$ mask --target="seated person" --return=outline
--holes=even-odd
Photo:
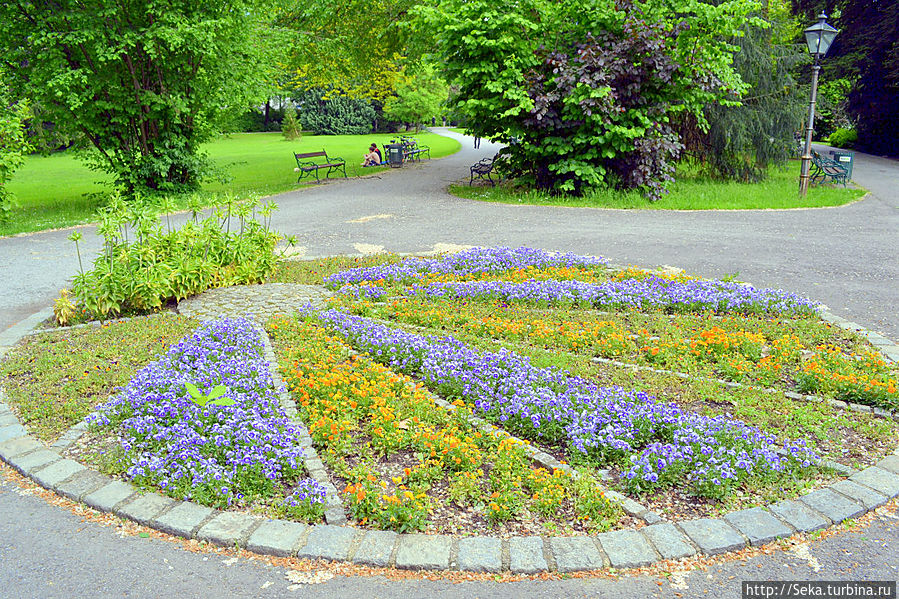
[[[379,148],[373,143],[372,143],[367,154],[364,155],[364,161],[362,164],[363,167],[374,166],[380,165],[382,161],[381,153]]]

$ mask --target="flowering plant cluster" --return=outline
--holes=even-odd
[[[825,344],[814,345],[812,354],[798,336],[790,332],[786,322],[778,332],[763,333],[757,330],[759,322],[740,318],[691,318],[682,323],[672,317],[657,318],[641,326],[618,320],[610,320],[608,315],[580,315],[564,316],[557,311],[550,315],[523,306],[487,304],[400,296],[385,303],[347,302],[344,308],[355,314],[387,318],[400,322],[438,329],[451,329],[482,337],[527,343],[534,346],[622,360],[637,364],[648,364],[685,372],[697,371],[730,380],[769,387],[778,386],[803,392],[831,395],[839,399],[891,408],[899,406],[895,369],[891,369],[880,357],[869,351],[856,352]]]
[[[529,269],[566,268],[582,271],[603,267],[608,263],[604,258],[579,256],[571,253],[548,252],[544,250],[522,247],[516,249],[501,247],[497,248],[474,248],[457,253],[430,259],[411,257],[399,263],[347,270],[325,278],[325,285],[334,288],[366,282],[410,284],[435,275],[449,275],[455,280],[477,279],[486,274],[513,271],[524,271]]]
[[[412,285],[407,293],[432,297],[464,299],[493,299],[501,301],[553,306],[583,306],[598,309],[678,312],[761,313],[798,315],[814,313],[817,303],[781,290],[759,289],[733,282],[695,280],[684,282],[653,276],[642,279],[630,279],[593,284],[575,280],[532,280],[523,282],[485,281],[436,282],[423,285]]]
[[[623,465],[628,488],[638,493],[673,484],[684,484],[699,496],[724,497],[747,479],[810,466],[815,457],[802,441],[782,440],[783,454],[775,450],[776,438],[748,425],[722,417],[712,418],[685,411],[673,404],[660,404],[642,392],[628,391],[619,387],[602,387],[562,370],[534,367],[529,359],[507,350],[480,353],[451,337],[428,337],[397,330],[367,319],[332,310],[319,313],[320,321],[371,357],[397,371],[420,377],[431,389],[447,397],[457,397],[481,415],[526,438],[567,445],[574,459],[597,465]]]
[[[526,510],[548,513],[547,502],[556,497],[557,505],[571,505],[579,496],[568,477],[560,475],[554,479],[555,491],[543,490],[547,485],[528,485],[533,469],[519,442],[509,439],[501,441],[476,429],[461,416],[466,404],[457,401],[458,414],[452,415],[435,405],[429,395],[407,378],[370,359],[351,354],[348,344],[326,332],[307,311],[307,318],[295,321],[278,319],[269,323],[269,330],[280,349],[286,379],[316,444],[323,448],[331,466],[347,483],[344,492],[348,507],[357,520],[382,528],[400,531],[424,529],[430,512],[441,500],[428,494],[432,487],[446,480],[452,500],[459,505],[472,507],[483,501],[482,518],[494,525],[526,516]],[[590,527],[606,528],[617,520],[621,508],[602,497],[601,509],[576,514]],[[381,459],[409,465],[392,473],[376,468]]]
[[[88,418],[88,422],[99,427],[113,427],[119,432],[124,453],[121,463],[126,477],[141,485],[158,488],[172,496],[216,506],[244,503],[285,493],[288,508],[307,507],[311,514],[323,513],[322,492],[312,481],[302,482],[295,492],[290,493],[290,487],[301,478],[304,453],[298,443],[298,431],[281,410],[257,333],[246,319],[223,319],[204,323],[192,334],[173,346],[155,362],[140,370],[123,390]],[[188,390],[192,387],[199,389],[202,398],[216,397],[216,401],[199,401]]]

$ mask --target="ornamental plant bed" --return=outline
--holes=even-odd
[[[279,352],[284,378],[316,445],[331,468],[337,487],[343,489],[347,508],[359,525],[370,524],[383,529],[471,534],[481,532],[504,536],[605,530],[632,521],[624,520],[620,507],[606,499],[595,478],[588,473],[578,480],[560,470],[553,473],[533,467],[523,451],[522,442],[511,438],[502,439],[473,427],[463,416],[468,412],[463,401],[457,401],[457,411],[451,414],[434,404],[432,397],[410,379],[353,352],[347,343],[327,333],[323,327],[313,319],[274,319],[267,327]]]
[[[870,348],[856,337],[820,322],[814,302],[788,293],[722,281],[701,281],[682,275],[663,276],[634,269],[619,271],[607,268],[603,260],[530,250],[476,249],[435,259],[389,257],[382,263],[343,271],[320,262],[308,267],[338,294],[329,311],[302,310],[302,317],[373,360],[426,386],[430,391],[598,476],[598,469],[608,469],[613,487],[674,519],[706,515],[792,497],[837,475],[814,465],[821,457],[864,464],[893,449],[897,430],[891,421],[854,413],[850,416],[828,405],[791,401],[782,391],[797,387],[801,366],[822,351],[841,351],[844,368],[855,368],[854,392],[876,404],[891,405],[896,369],[865,358]],[[762,390],[749,379],[746,387],[730,389],[714,381],[676,377],[592,362],[593,357],[607,355],[639,364],[654,365],[646,356],[667,343],[677,346],[666,366],[694,375],[720,376],[721,357],[754,356],[757,371],[766,356],[781,355],[782,372]],[[279,280],[310,279],[310,272],[295,264]],[[358,437],[361,431],[333,428],[335,439]]]
[[[172,497],[220,508],[250,509],[275,517],[286,517],[312,522],[322,521],[326,490],[304,474],[304,451],[299,445],[300,432],[281,410],[257,330],[246,319],[223,319],[204,322],[193,334],[181,340],[155,362],[140,370],[123,389],[86,419],[91,426],[91,435],[69,453],[98,466],[104,472],[119,476],[143,488],[156,490]]]

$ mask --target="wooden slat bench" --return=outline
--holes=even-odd
[[[316,181],[320,182],[318,172],[320,169],[327,168],[326,178],[328,178],[332,172],[342,172],[346,179],[345,160],[339,157],[329,157],[324,149],[321,152],[301,153],[295,153],[295,157],[297,164],[297,172],[299,172],[297,183],[300,183],[304,177],[309,176],[314,172],[316,177]],[[317,162],[313,159],[323,157],[325,162]]]
[[[829,179],[837,183],[841,183],[845,187],[849,180],[849,172],[847,167],[840,163],[820,155],[818,152],[812,151],[812,170],[810,182],[815,184],[825,182]]]

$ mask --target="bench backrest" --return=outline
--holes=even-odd
[[[327,153],[323,150],[319,152],[301,153],[295,153],[295,158],[298,160],[308,158],[321,157],[325,157],[327,161]]]

